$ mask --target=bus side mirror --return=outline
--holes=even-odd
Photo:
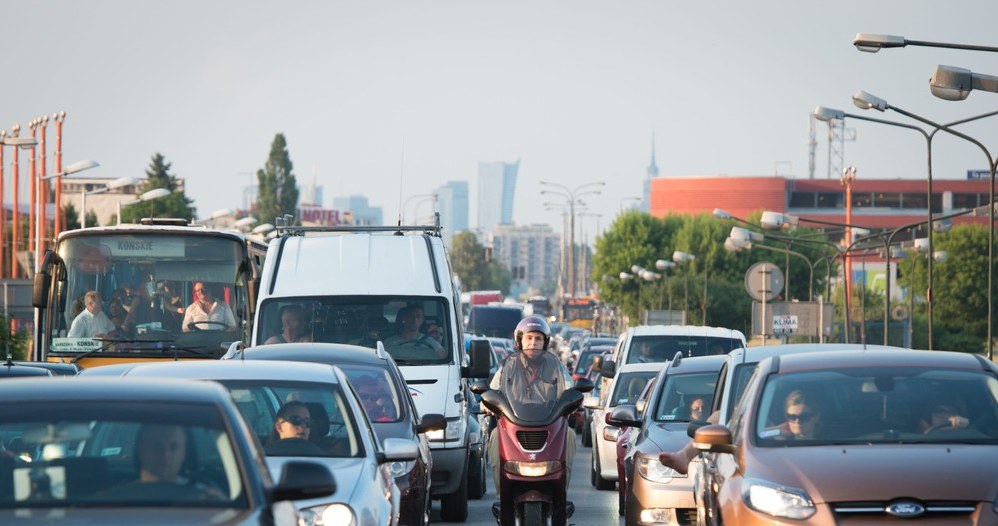
[[[46,308],[51,285],[51,276],[46,269],[35,273],[34,277],[32,293],[32,307],[40,309]]]

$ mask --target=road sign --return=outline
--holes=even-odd
[[[758,262],[750,267],[746,273],[745,278],[745,286],[748,293],[751,297],[757,301],[770,301],[782,292],[784,284],[784,277],[782,272],[776,265],[766,262]]]
[[[772,320],[772,334],[777,336],[786,335],[790,335],[796,333],[798,329],[798,319],[796,315],[773,315]]]

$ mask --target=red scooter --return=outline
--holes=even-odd
[[[593,390],[593,382],[581,378],[574,388],[564,391],[558,399],[549,404],[515,404],[500,390],[489,390],[484,382],[476,382],[471,390],[481,393],[481,404],[498,418],[497,433],[499,445],[500,484],[498,490],[501,500],[493,506],[493,512],[500,526],[565,526],[574,511],[574,505],[567,501],[566,434],[568,427],[567,417],[581,406],[584,393]]]

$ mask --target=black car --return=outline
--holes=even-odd
[[[0,460],[0,524],[59,521],[84,524],[298,524],[299,516],[290,500],[333,493],[335,485],[331,472],[321,464],[306,462],[286,466],[277,485],[273,483],[261,452],[228,392],[221,385],[173,380],[105,378],[73,378],[62,381],[40,378],[22,378],[0,382],[0,442],[4,448]]]
[[[337,365],[346,374],[368,415],[377,437],[382,443],[389,438],[410,439],[419,445],[419,457],[413,462],[394,462],[390,466],[401,495],[399,523],[407,525],[423,525],[428,522],[430,510],[430,475],[432,467],[431,455],[425,432],[443,429],[447,425],[443,415],[431,414],[419,416],[405,381],[391,356],[381,347],[377,350],[356,345],[329,343],[288,343],[252,347],[244,349],[231,359],[297,361]]]

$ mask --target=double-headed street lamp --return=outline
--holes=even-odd
[[[10,247],[11,255],[11,277],[17,277],[16,244],[19,232],[18,216],[19,218],[18,201],[19,190],[18,185],[18,149],[32,150],[37,143],[36,138],[27,136],[23,137],[18,136],[20,126],[14,125],[14,135],[8,137],[5,130],[0,130],[0,247],[6,239],[5,233],[6,225],[6,212],[3,206],[4,158],[4,146],[14,146],[13,173],[12,224],[11,243]],[[7,277],[3,272],[3,262],[0,260],[0,277]]]
[[[121,225],[121,211],[122,207],[140,203],[150,201],[170,195],[171,191],[166,188],[157,188],[148,191],[140,195],[134,200],[122,202],[120,200],[117,204],[117,224]]]
[[[80,216],[79,221],[82,228],[86,228],[86,196],[104,193],[116,189],[136,184],[139,182],[139,179],[131,177],[122,177],[109,182],[101,187],[90,191],[85,190],[81,192],[81,208],[79,214]],[[120,208],[119,213],[120,216]]]
[[[575,253],[576,251],[574,235],[575,215],[575,207],[580,203],[578,198],[587,195],[598,195],[602,192],[596,187],[605,186],[605,182],[601,181],[580,185],[570,189],[563,185],[547,181],[541,181],[540,185],[554,188],[554,190],[542,190],[541,194],[549,194],[563,197],[569,210],[570,223],[569,228],[568,275],[569,295],[574,298],[577,292],[576,281]]]

